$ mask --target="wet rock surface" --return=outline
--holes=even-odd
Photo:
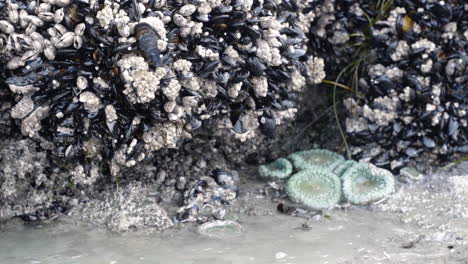
[[[458,1],[392,1],[390,7],[376,6],[367,1],[337,1],[335,19],[329,25],[337,30],[327,33],[354,35],[346,44],[354,43],[359,47],[350,52],[347,46],[330,38],[322,40],[332,44],[343,57],[353,54],[354,59],[350,59],[350,63],[358,64],[359,57],[365,58],[358,70],[349,74],[355,74],[351,87],[359,96],[348,98],[343,102],[348,112],[345,127],[352,145],[351,152],[356,159],[368,160],[378,166],[384,167],[396,172],[406,164],[416,161],[420,164],[431,162],[445,162],[456,156],[462,157],[467,149],[468,136],[467,111],[467,59],[468,39],[466,38],[468,11],[466,4]],[[371,14],[372,24],[366,23],[365,14]],[[332,57],[330,61],[340,62]]]
[[[243,172],[246,181],[241,185],[237,202],[233,204],[230,218],[243,225],[240,232],[237,223],[225,233],[217,227],[231,224],[233,220],[211,222],[215,228],[213,237],[208,238],[199,234],[196,227],[192,228],[174,229],[158,234],[143,232],[128,232],[124,234],[112,234],[93,225],[87,225],[69,218],[62,218],[49,224],[26,226],[16,221],[1,224],[0,259],[5,258],[11,263],[24,263],[25,253],[23,248],[28,248],[26,256],[31,260],[61,263],[68,261],[126,262],[137,261],[151,263],[155,261],[203,261],[210,264],[221,263],[240,263],[254,260],[258,263],[282,263],[286,261],[297,264],[310,263],[311,257],[321,263],[434,263],[463,263],[467,258],[468,227],[466,223],[467,202],[465,195],[468,176],[468,163],[464,163],[424,175],[424,180],[416,184],[398,184],[398,193],[381,203],[368,206],[355,206],[317,213],[312,217],[293,217],[278,213],[276,208],[279,202],[261,191],[265,183],[257,179],[252,170]],[[433,187],[439,181],[444,181],[447,187]],[[141,198],[148,194],[140,194],[133,196]],[[121,190],[125,194],[131,189]],[[309,250],[312,243],[315,250]],[[50,240],[56,243],[43,243]]]
[[[17,216],[26,221],[47,220],[66,214],[119,231],[150,228],[161,231],[178,222],[203,222],[231,217],[240,212],[249,215],[275,215],[278,203],[272,204],[264,197],[273,197],[286,206],[279,186],[272,182],[260,191],[256,190],[260,182],[250,180],[256,174],[250,169],[295,151],[314,148],[340,150],[334,117],[324,89],[313,89],[328,74],[333,77],[350,61],[353,50],[348,47],[349,34],[361,30],[365,24],[363,12],[374,8],[365,1],[328,1],[266,1],[262,4],[245,1],[233,1],[229,4],[213,1],[188,4],[169,3],[169,13],[162,1],[142,1],[136,8],[133,1],[122,1],[123,6],[107,1],[46,1],[42,3],[19,1],[1,3],[0,43],[1,59],[5,66],[0,68],[0,140],[0,184],[0,222]],[[375,48],[370,52],[380,60],[370,61],[359,84],[366,93],[364,100],[347,99],[344,103],[356,116],[349,116],[344,125],[353,140],[352,155],[397,170],[409,161],[423,172],[430,172],[428,163],[453,158],[466,147],[466,29],[466,6],[456,1],[420,3],[422,9],[410,13],[411,1],[396,1],[373,34]],[[398,213],[397,203],[412,204],[420,200],[448,199],[455,209],[442,207],[458,215],[463,213],[452,194],[442,192],[444,188],[458,190],[460,197],[465,178],[452,177],[444,180],[443,172],[439,178],[404,176],[400,180],[407,183],[422,181],[421,185],[401,185],[404,192],[415,192],[415,197],[397,195],[376,208]],[[311,219],[321,214],[292,206],[282,211]],[[215,168],[233,176],[238,175],[239,181],[213,175]],[[430,180],[442,198],[425,190]],[[447,19],[433,15],[446,10],[452,11]],[[92,17],[79,12],[80,7],[89,12]],[[419,218],[408,213],[408,222]],[[231,23],[228,13],[240,24]],[[149,48],[146,41],[157,42]],[[442,75],[432,74],[441,68]],[[430,14],[429,19],[419,13]],[[289,123],[296,116],[297,123]]]
[[[154,188],[154,185],[145,185],[136,183],[117,189],[104,190],[101,194],[88,200],[79,202],[67,215],[89,223],[105,226],[111,230],[122,232],[132,230],[145,229],[150,232],[152,230],[160,231],[165,230],[173,226],[173,223],[165,210],[158,204],[157,193]]]

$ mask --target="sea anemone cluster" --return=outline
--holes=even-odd
[[[0,51],[2,64],[0,90],[10,104],[9,115],[21,129],[22,134],[43,143],[48,141],[47,152],[55,164],[79,163],[86,175],[93,167],[104,168],[115,175],[124,167],[131,167],[156,151],[168,148],[176,148],[180,139],[191,138],[194,130],[216,123],[216,129],[232,132],[242,140],[253,137],[259,130],[271,136],[278,124],[295,115],[295,104],[302,89],[308,84],[318,84],[324,77],[324,61],[309,52],[307,33],[311,30],[310,23],[322,11],[317,1],[223,1],[219,0],[201,1],[146,0],[116,1],[79,1],[67,0],[19,1],[0,2]]]
[[[345,119],[345,126],[354,159],[364,159],[382,167],[397,171],[411,160],[424,161],[447,160],[452,159],[457,153],[468,153],[468,117],[467,113],[468,83],[468,8],[465,2],[456,0],[440,1],[409,1],[405,0],[385,1],[337,1],[336,1],[323,37],[311,43],[315,47],[326,47],[334,52],[325,57],[329,75],[336,75],[349,64],[357,71],[348,70],[355,78],[343,75],[339,82],[350,86],[357,95],[343,100],[349,116]]]
[[[259,171],[260,177],[272,180],[287,180],[285,189],[289,198],[294,201],[314,209],[330,209],[341,201],[346,201],[353,204],[364,205],[376,201],[385,197],[392,193],[395,188],[395,182],[393,174],[389,171],[375,166],[369,163],[346,160],[341,155],[327,150],[319,149],[296,152],[287,157],[292,160],[292,165],[287,159],[281,158],[270,164],[260,166]],[[294,165],[296,172],[285,175],[285,167]],[[277,175],[282,175],[281,179]]]

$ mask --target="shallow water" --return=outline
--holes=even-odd
[[[366,258],[374,261],[388,259],[392,254],[397,256],[402,249],[391,239],[406,233],[411,233],[414,227],[397,222],[390,214],[373,212],[359,208],[348,211],[333,211],[329,217],[308,221],[308,229],[300,228],[306,221],[300,218],[279,215],[271,216],[246,216],[240,219],[244,231],[241,235],[224,239],[204,237],[191,230],[174,231],[149,235],[143,235],[134,233],[116,234],[104,230],[67,221],[34,227],[26,227],[19,224],[8,224],[0,233],[0,263],[10,264],[39,263],[55,264],[76,263],[98,264],[109,263],[168,263],[189,264],[202,263],[206,264],[269,263],[354,263],[346,260]]]

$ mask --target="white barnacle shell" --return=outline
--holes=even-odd
[[[79,49],[81,48],[83,44],[83,40],[81,36],[75,36],[73,40],[73,45],[75,49]]]
[[[85,23],[79,23],[75,28],[74,32],[75,34],[75,35],[79,36],[83,36],[84,32],[86,28],[86,27]]]
[[[29,50],[27,51],[22,55],[21,60],[23,61],[27,61],[35,59],[38,57],[38,52],[35,50]]]
[[[102,108],[102,105],[100,100],[98,96],[91,92],[87,91],[81,93],[79,99],[80,102],[83,103],[84,109],[91,113],[96,112],[101,108]]]
[[[18,39],[18,34],[17,34],[14,33],[9,35],[7,43],[9,43],[6,45],[10,47],[7,49],[15,49],[17,51],[21,51],[22,47]]]
[[[18,10],[17,11],[18,5],[16,4],[12,4],[10,3],[8,7],[8,20],[12,23],[17,23],[19,19],[19,15]]]
[[[253,77],[251,81],[255,94],[259,97],[264,97],[267,95],[268,91],[268,85],[267,78],[265,77]]]
[[[27,11],[22,9],[21,11],[20,9],[19,16],[19,21],[20,25],[22,28],[26,28],[29,22],[27,19],[28,14]]]
[[[67,30],[64,26],[60,24],[56,24],[54,27],[60,35],[62,35],[66,33],[67,31]]]
[[[164,7],[166,4],[167,0],[156,0],[154,4],[154,7],[159,9],[160,8]]]
[[[176,106],[177,105],[175,101],[169,101],[164,104],[164,108],[165,112],[169,113],[173,112]]]
[[[173,19],[174,23],[179,27],[185,27],[187,24],[187,19],[183,16],[180,14],[176,14],[178,13],[174,14]]]
[[[64,34],[58,39],[58,40],[55,44],[56,48],[65,48],[71,46],[75,41],[75,34],[72,32],[68,32]]]
[[[62,8],[55,10],[54,18],[54,22],[57,24],[60,24],[64,18],[64,9]]]
[[[142,3],[138,3],[137,8],[141,16],[144,12],[145,12],[146,8]]]
[[[10,33],[14,32],[14,28],[12,24],[5,20],[1,20],[0,23],[0,30],[7,34],[12,34]]]
[[[113,105],[107,105],[104,110],[105,112],[106,119],[106,123],[110,131],[112,131],[116,122],[114,121],[118,120],[118,116],[116,111]]]
[[[40,27],[44,25],[44,21],[42,20],[38,17],[37,16],[29,15],[26,19],[30,21],[30,23],[34,24],[35,26]]]
[[[59,38],[59,36],[54,36],[50,38],[51,43],[54,45],[58,42]]]
[[[116,22],[117,29],[120,35],[121,36],[125,38],[129,37],[130,35],[130,28],[129,26],[124,19],[120,18],[116,18],[118,19],[115,19],[115,24]]]
[[[51,22],[54,21],[54,14],[51,12],[42,12],[38,14],[38,17],[42,20],[47,22]]]
[[[21,57],[12,57],[8,63],[7,62],[7,67],[9,70],[13,70],[23,66],[25,65],[24,59],[23,61]]]
[[[192,4],[187,4],[180,8],[178,12],[183,16],[187,17],[192,15],[196,10],[196,6]]]
[[[47,59],[51,60],[55,59],[56,51],[55,47],[54,46],[50,40],[45,40],[44,43],[44,55],[45,55]]]
[[[67,6],[70,2],[70,0],[54,0],[55,5],[57,5],[61,7],[63,7]]]
[[[88,81],[85,77],[81,76],[78,76],[77,79],[76,83],[78,88],[81,90],[82,90],[86,89],[88,85]]]
[[[32,45],[33,49],[39,52],[42,52],[44,48],[44,38],[39,33],[35,32],[33,32],[33,34],[35,33],[41,37],[34,36],[36,37],[32,37]]]
[[[29,35],[34,32],[36,32],[37,26],[32,23],[29,23],[29,24],[25,30],[25,34]]]
[[[27,49],[33,49],[33,41],[31,37],[27,35],[21,34],[16,35],[15,33],[16,38],[15,39],[15,45],[17,44],[19,48],[19,49],[16,50]]]
[[[37,6],[34,10],[36,14],[39,14],[45,12],[50,12],[51,8],[51,4],[49,3],[40,3],[39,6]]]
[[[47,29],[47,33],[52,37],[54,37],[58,35],[58,31],[53,27],[51,27]]]
[[[44,38],[41,34],[37,32],[34,32],[30,34],[29,37],[34,41],[38,41],[43,43],[44,42]]]

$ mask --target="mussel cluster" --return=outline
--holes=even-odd
[[[219,116],[219,129],[231,130],[241,138],[252,137],[252,129],[261,128],[265,134],[271,135],[281,120],[293,116],[298,92],[308,83],[319,83],[324,76],[324,63],[320,58],[308,55],[306,35],[313,12],[321,12],[316,0],[299,3],[293,0],[275,1],[181,1],[147,0],[113,1],[74,0],[17,1],[0,2],[0,58],[4,66],[1,70],[1,92],[9,95],[12,106],[10,113],[20,127],[22,134],[54,145],[46,148],[51,158],[59,164],[78,160],[83,166],[74,169],[88,174],[93,167],[100,167],[100,162],[112,160],[111,172],[117,172],[121,166],[130,167],[145,158],[145,152],[175,147],[179,139],[191,137],[192,131]]]
[[[455,153],[468,153],[468,118],[467,114],[468,84],[468,7],[464,1],[453,0],[445,1],[419,1],[397,0],[386,10],[376,8],[377,3],[366,1],[344,1],[336,0],[334,18],[326,27],[327,37],[310,43],[317,49],[329,46],[336,47],[328,62],[328,73],[338,73],[345,66],[356,61],[357,49],[349,49],[349,42],[368,52],[357,81],[358,100],[354,97],[346,99],[344,103],[349,115],[346,121],[346,131],[353,146],[352,153],[357,159],[366,159],[377,165],[397,170],[411,160],[441,160],[452,159]],[[380,19],[373,19],[380,15]]]
[[[281,121],[294,115],[298,94],[307,82],[315,84],[324,79],[323,60],[310,54],[307,46],[310,23],[321,11],[319,1],[272,0],[262,1],[237,0],[227,1],[124,0],[120,1],[70,0],[17,1],[0,2],[0,58],[2,62],[0,92],[7,94],[12,107],[10,113],[23,134],[41,142],[54,162],[64,165],[78,160],[77,174],[91,174],[104,163],[109,163],[110,173],[117,173],[121,167],[131,167],[153,151],[176,147],[179,139],[190,138],[194,130],[216,120],[218,129],[233,132],[243,139],[253,136],[255,128],[270,136]]]

